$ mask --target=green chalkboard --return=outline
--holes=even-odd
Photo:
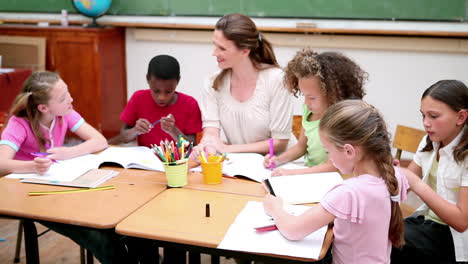
[[[228,13],[239,12],[254,17],[316,18],[362,19],[409,20],[454,21],[468,21],[468,0],[114,0],[108,14],[120,15],[189,16],[220,16]],[[62,9],[66,9],[71,13],[76,13],[72,4],[72,0],[1,0],[0,5],[0,12],[34,12],[57,13]]]

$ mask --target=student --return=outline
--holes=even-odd
[[[10,112],[10,117],[2,134],[0,144],[0,174],[17,173],[35,173],[42,174],[46,172],[54,160],[61,160],[99,151],[107,147],[106,139],[95,129],[84,121],[84,120],[72,107],[73,100],[66,85],[55,72],[35,72],[26,80],[21,92],[16,98]],[[67,130],[71,131],[85,141],[75,146],[69,147],[62,147]],[[43,152],[50,153],[45,157],[36,157],[31,154],[37,152]]]
[[[266,154],[269,150],[269,138],[274,138],[274,151],[281,152],[285,150],[290,139],[295,142],[292,132],[292,119],[293,115],[292,100],[282,82],[283,73],[278,64],[271,45],[264,35],[260,33],[252,20],[247,16],[240,14],[228,14],[219,19],[215,26],[213,37],[214,47],[213,56],[215,56],[221,71],[214,74],[209,80],[202,93],[202,101],[201,106],[203,122],[203,136],[200,144],[192,153],[191,158],[197,159],[200,150],[208,147],[208,152],[250,152]]]
[[[275,169],[272,173],[273,176],[280,175],[301,174],[334,171],[336,170],[327,158],[327,155],[320,141],[318,128],[321,117],[330,105],[345,99],[361,99],[365,94],[363,88],[363,84],[368,75],[357,64],[347,57],[340,53],[334,52],[326,52],[319,54],[307,48],[297,52],[293,59],[289,62],[285,70],[284,82],[288,88],[296,97],[298,93],[304,94],[304,103],[302,107],[302,128],[298,143],[280,155],[271,157],[269,154],[265,156],[264,166],[269,168],[272,163],[276,166],[295,160],[305,155],[304,164],[311,168],[290,170],[281,168]]]
[[[290,215],[282,206],[282,199],[271,195],[265,196],[264,205],[266,213],[272,216],[280,232],[287,238],[293,240],[300,240],[316,230],[333,222],[333,228],[334,238],[332,251],[333,263],[389,263],[392,244],[400,247],[403,243],[403,223],[399,205],[400,197],[406,200],[406,192],[408,185],[406,179],[398,170],[393,167],[393,159],[391,153],[390,140],[384,120],[375,108],[360,100],[344,100],[329,107],[322,117],[319,128],[320,137],[331,161],[344,174],[353,174],[354,176],[331,189],[323,198],[320,203],[299,216]]]
[[[423,200],[425,204],[418,208],[414,215],[405,219],[405,246],[401,249],[393,249],[392,254],[392,263],[451,263],[468,261],[468,130],[467,126],[468,114],[468,87],[460,81],[452,80],[441,80],[431,86],[423,93],[421,103],[421,111],[423,119],[423,124],[427,134],[422,140],[412,162],[408,168],[412,173],[407,174],[411,190]]]
[[[159,144],[161,140],[177,140],[179,135],[183,135],[188,141],[195,142],[197,133],[201,131],[201,113],[197,101],[192,97],[180,92],[175,92],[180,79],[180,69],[178,61],[174,57],[167,55],[159,55],[152,58],[149,64],[146,78],[150,89],[136,91],[131,98],[120,116],[125,124],[122,129],[120,135],[110,140],[109,144],[127,143],[137,138],[138,145],[151,147],[151,144]],[[160,122],[153,125],[158,119]]]
[[[0,174],[17,173],[35,173],[42,174],[46,172],[51,165],[53,160],[60,160],[67,159],[101,150],[107,147],[106,139],[95,129],[87,123],[72,107],[73,100],[64,81],[60,79],[58,74],[50,72],[35,72],[26,80],[21,92],[16,98],[10,112],[10,117],[1,137],[0,146]],[[102,230],[77,226],[40,221],[42,224],[55,231],[70,238],[92,252],[95,257],[102,263],[128,263],[125,253],[125,246],[120,240],[114,230]],[[62,146],[68,129],[85,141],[75,146],[69,147]],[[30,153],[41,152],[50,153],[45,157],[35,157]]]

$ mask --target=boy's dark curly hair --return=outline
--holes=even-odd
[[[368,74],[364,71],[353,61],[341,53],[335,52],[327,52],[319,53],[315,52],[309,48],[305,48],[296,53],[295,57],[290,61],[285,69],[284,83],[287,88],[291,92],[297,97],[300,92],[298,85],[298,80],[304,78],[308,78],[316,76],[320,78],[321,87],[323,92],[326,96],[329,104],[331,105],[339,101],[346,99],[362,99],[365,94],[363,87],[364,82],[368,79]]]

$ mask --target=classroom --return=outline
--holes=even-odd
[[[307,47],[318,53],[338,51],[357,63],[369,76],[363,87],[365,93],[364,100],[380,111],[386,123],[392,142],[398,125],[424,130],[421,114],[421,97],[424,91],[439,80],[457,80],[468,85],[468,2],[464,0],[442,1],[438,0],[384,1],[358,0],[302,1],[266,1],[229,0],[214,1],[168,0],[106,1],[111,5],[94,20],[78,12],[75,2],[85,3],[90,1],[70,1],[44,0],[40,4],[33,0],[20,1],[4,1],[0,3],[0,85],[12,84],[16,90],[6,92],[0,103],[0,132],[6,125],[8,111],[22,84],[11,79],[14,73],[2,72],[2,68],[13,68],[22,81],[33,72],[39,70],[56,71],[67,85],[74,102],[73,107],[88,123],[108,140],[123,132],[121,114],[130,99],[138,90],[149,89],[146,75],[151,58],[165,54],[175,57],[180,65],[180,80],[177,85],[177,91],[193,97],[199,104],[204,98],[209,78],[220,69],[215,53],[216,43],[213,33],[217,21],[226,14],[240,13],[250,17],[263,37],[271,43],[280,67],[285,68],[299,50]],[[164,210],[164,200],[173,195],[190,198],[188,192],[210,191],[251,196],[254,201],[260,201],[268,192],[256,182],[226,178],[221,185],[203,185],[201,170],[190,172],[190,166],[197,167],[187,161],[189,168],[187,185],[181,188],[168,188],[163,167],[149,171],[137,170],[138,179],[132,178],[132,169],[109,168],[121,174],[117,177],[110,179],[109,183],[124,190],[120,202],[126,205],[127,212],[108,211],[113,218],[107,219],[100,228],[115,227],[124,218],[123,214],[131,215],[123,223],[120,235],[133,234],[138,219],[130,214],[142,205],[145,210]],[[194,245],[191,236],[174,239],[172,234],[145,229],[148,235],[142,237],[160,241],[160,254],[164,246],[183,245],[188,254],[188,263],[199,263],[199,254],[203,252],[200,263],[217,263],[218,259],[208,255],[223,256],[220,263],[236,263],[236,257],[268,262],[300,263],[301,258],[277,258],[273,255],[238,254],[226,249],[214,250],[220,241],[219,236]],[[72,241],[51,231],[39,239],[40,260],[44,263],[79,263],[93,263],[90,259],[84,260],[85,250]],[[33,216],[40,206],[21,212],[9,205],[2,208],[0,201],[0,219],[6,228],[0,230],[0,239],[8,234],[8,246],[1,250],[0,262],[13,261],[18,220],[1,218]],[[302,117],[305,97],[292,97],[292,115]],[[29,184],[20,190],[24,193],[41,190],[61,190],[65,187]],[[37,252],[25,253],[23,244],[20,263],[34,263]],[[202,200],[216,201],[215,194],[204,194],[192,199],[204,204]],[[407,202],[413,210],[422,203],[415,195],[410,195]],[[413,160],[414,153],[403,151],[401,158],[405,166]],[[97,217],[79,219],[95,229]],[[113,199],[111,194],[91,193],[88,202],[101,196]],[[236,213],[225,217],[234,219],[248,198],[235,206]],[[170,221],[182,225],[183,221],[168,218],[157,224],[164,226]],[[36,219],[50,221],[49,215],[37,212]],[[7,190],[18,185],[3,184],[0,180],[0,190]],[[128,204],[123,200],[135,196],[138,204]],[[100,27],[84,27],[96,21]],[[215,231],[226,233],[228,225]],[[398,150],[392,145],[391,153],[394,157]],[[123,146],[134,146],[140,142],[133,141]],[[139,190],[129,189],[128,184],[138,186]],[[78,201],[66,198],[70,203],[79,205]],[[58,208],[67,208],[64,202],[58,204]],[[33,221],[26,221],[29,232]],[[150,186],[141,187],[145,181],[151,182]],[[4,210],[11,210],[20,215],[9,214]],[[7,198],[13,204],[22,202]],[[321,258],[327,253],[319,250]],[[263,166],[255,173],[261,174]]]

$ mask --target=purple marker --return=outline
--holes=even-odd
[[[270,160],[274,155],[274,140],[275,139],[271,138],[269,140],[269,150]],[[270,162],[270,167],[268,168],[273,169],[275,166],[274,162]]]
[[[38,152],[31,152],[33,153],[29,153],[33,156],[43,158],[47,158],[48,155],[50,155],[50,153]],[[51,159],[52,162],[57,163],[58,163],[55,159]]]

